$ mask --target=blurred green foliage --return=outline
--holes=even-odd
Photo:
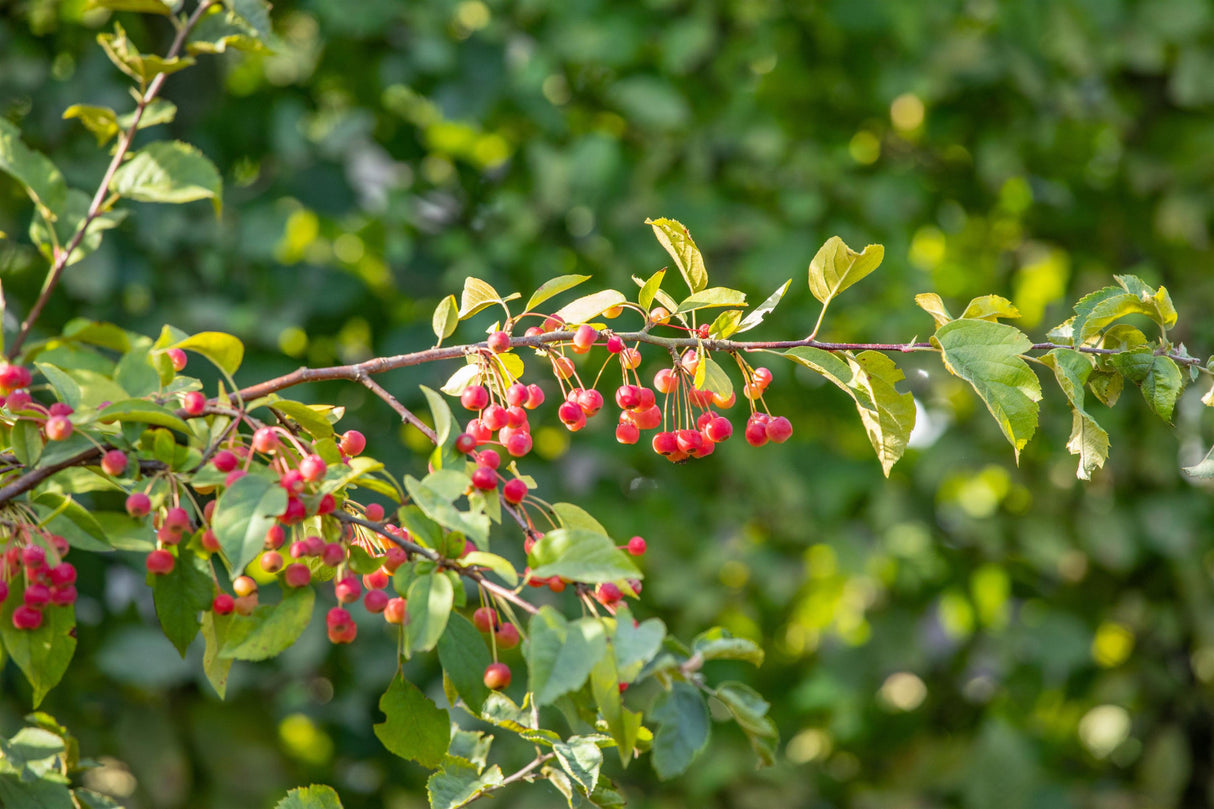
[[[755,337],[807,335],[818,315],[803,272],[826,237],[886,244],[886,264],[832,307],[823,338],[904,342],[933,328],[911,297],[935,290],[953,305],[985,292],[1008,295],[1038,339],[1085,293],[1128,271],[1169,287],[1182,315],[1175,334],[1195,352],[1213,350],[1214,6],[1204,0],[846,0],[499,1],[284,0],[273,9],[280,47],[272,56],[209,56],[166,86],[181,111],[170,132],[197,145],[223,169],[227,204],[218,223],[206,205],[140,208],[94,255],[71,269],[43,319],[47,331],[81,315],[156,334],[162,324],[236,332],[250,348],[241,380],[429,345],[429,312],[470,273],[524,293],[559,272],[586,272],[621,289],[665,264],[643,218],[670,215],[691,227],[716,282],[745,289],[756,302],[792,276],[791,292]],[[1115,410],[1093,409],[1114,442],[1109,463],[1087,486],[1075,481],[1066,403],[1048,381],[1042,428],[1017,465],[981,404],[935,364],[900,356],[926,427],[886,482],[846,397],[789,366],[775,366],[772,406],[795,422],[792,442],[755,451],[734,440],[706,461],[671,468],[643,449],[616,447],[605,419],[575,437],[552,429],[537,443],[547,462],[530,464],[548,499],[575,499],[620,536],[642,533],[650,543],[640,616],[658,615],[685,638],[716,621],[764,643],[770,656],[758,673],[713,663],[767,695],[786,741],[778,767],[755,773],[743,736],[723,725],[691,773],[667,785],[635,765],[620,777],[637,807],[1185,807],[1214,802],[1214,606],[1211,493],[1180,476],[1208,447],[1211,419],[1190,390],[1169,429],[1129,392]],[[137,559],[82,564],[78,663],[45,707],[81,737],[84,754],[105,757],[94,787],[129,794],[131,807],[268,806],[296,783],[332,782],[348,808],[424,806],[422,770],[388,756],[369,730],[394,663],[391,641],[367,631],[351,649],[330,650],[318,626],[281,660],[234,670],[225,704],[201,682],[198,648],[184,665],[153,625]],[[0,110],[79,187],[94,187],[108,157],[78,122],[59,119],[71,103],[131,105],[123,79],[93,42],[109,18],[77,0],[24,0],[0,9]],[[0,279],[14,309],[33,302],[45,267],[24,237],[31,210],[15,183],[0,183]],[[358,387],[317,387],[301,396],[342,403],[399,474],[422,467],[416,441]],[[29,703],[12,666],[4,671],[0,729],[11,734]],[[144,50],[164,49],[173,33],[163,21],[117,15]],[[395,373],[384,384],[417,405],[416,383],[441,384],[442,368]],[[555,791],[517,786],[498,799],[512,806],[563,806]],[[436,666],[420,660],[407,673],[437,691]]]

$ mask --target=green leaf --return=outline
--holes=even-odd
[[[972,299],[963,312],[960,318],[966,318],[986,320],[996,322],[1001,318],[1017,318],[1021,316],[1017,307],[1004,297],[996,295],[986,295]]]
[[[562,768],[582,789],[587,794],[594,793],[603,759],[601,749],[591,738],[573,736],[566,742],[558,742],[553,745],[553,751]]]
[[[606,530],[597,519],[579,506],[569,503],[559,502],[552,505],[552,510],[561,526],[570,529],[582,529],[606,535]]]
[[[1103,466],[1108,455],[1109,445],[1108,434],[1085,409],[1085,385],[1092,373],[1094,364],[1090,356],[1071,349],[1054,349],[1042,357],[1041,361],[1053,370],[1060,387],[1070,403],[1073,411],[1073,426],[1067,449],[1071,454],[1079,456],[1077,478],[1090,481],[1091,472]]]
[[[385,721],[374,725],[375,735],[390,752],[399,757],[415,761],[426,767],[433,768],[442,764],[450,743],[450,718],[447,712],[440,708],[413,684],[402,677],[395,677],[380,700],[379,709],[385,716]]]
[[[633,276],[633,280],[638,283],[641,288],[638,294],[638,303],[643,309],[648,310],[650,309],[655,296],[660,287],[667,270],[663,269],[656,272],[648,279],[642,282],[639,278]]]
[[[107,9],[115,11],[126,11],[157,14],[167,16],[172,14],[172,10],[163,0],[89,0],[85,10],[102,9]]]
[[[277,481],[265,476],[251,474],[240,478],[224,490],[218,499],[212,522],[212,528],[219,542],[230,571],[234,574],[240,573],[263,549],[267,532],[287,507],[287,492]]]
[[[517,705],[507,696],[499,691],[490,692],[479,718],[489,723],[521,734],[535,729],[532,723],[531,711],[526,708],[526,700],[523,707]]]
[[[116,401],[99,411],[96,416],[96,420],[102,423],[124,422],[154,425],[171,428],[189,435],[189,426],[171,410],[142,399],[125,399],[120,401]]]
[[[789,287],[792,279],[789,279],[774,292],[757,307],[745,316],[733,333],[740,333],[748,331],[760,325],[768,314],[776,308]]]
[[[892,467],[904,454],[915,420],[916,412],[912,394],[897,392],[895,385],[905,378],[897,365],[885,355],[874,351],[865,351],[855,356],[846,353],[839,355],[810,347],[797,347],[784,352],[785,356],[819,373],[853,398],[871,444],[876,452],[887,478]]]
[[[473,713],[479,714],[482,710],[490,692],[483,682],[484,670],[493,661],[483,638],[470,621],[459,613],[451,613],[446,628],[437,644],[440,664],[459,695]]]
[[[404,480],[406,490],[417,506],[429,517],[450,530],[462,533],[474,542],[479,549],[487,547],[490,524],[490,518],[482,513],[463,512],[456,508],[452,501],[470,485],[470,480],[466,474],[454,470],[442,469],[428,475],[425,480],[419,481],[411,476],[406,476]],[[448,486],[447,481],[458,481],[454,487]],[[448,491],[441,491],[440,487],[446,487]]]
[[[336,792],[330,787],[326,785],[311,785],[290,790],[285,798],[277,803],[274,809],[342,809],[342,805]]]
[[[694,293],[680,303],[674,314],[683,314],[705,308],[735,306],[746,306],[746,295],[740,291],[723,287],[711,287]]]
[[[323,414],[310,406],[300,402],[274,398],[269,404],[270,408],[292,419],[315,439],[322,439],[334,437],[335,432],[333,426]]]
[[[487,764],[487,759],[494,737],[481,731],[468,731],[460,729],[453,725],[448,755],[459,758],[472,763],[481,771]]]
[[[74,607],[68,606],[49,606],[43,609],[43,622],[37,630],[19,630],[14,627],[12,617],[14,610],[23,604],[25,586],[24,577],[18,576],[9,581],[10,593],[0,605],[0,638],[9,657],[24,674],[33,691],[33,707],[37,707],[49,691],[62,679],[72,659],[76,648]]]
[[[627,299],[623,294],[615,290],[607,289],[575,300],[558,310],[555,314],[563,319],[567,325],[574,325],[587,322],[599,316],[610,308],[625,303]]]
[[[742,316],[740,310],[729,310],[719,314],[713,321],[710,326],[709,337],[712,339],[727,339],[738,331],[739,326]]]
[[[30,781],[24,781],[12,774],[0,772],[0,806],[27,809],[76,809],[76,805],[65,781],[55,780],[48,778],[40,778]]]
[[[590,279],[589,275],[568,274],[556,277],[545,282],[531,295],[526,304],[524,312],[532,312],[536,306],[563,292],[573,288]]]
[[[766,714],[770,706],[756,691],[741,683],[729,682],[720,685],[713,694],[727,708],[734,719],[747,736],[762,766],[771,766],[775,760],[775,748],[779,734],[774,724]]]
[[[1214,478],[1214,446],[1201,461],[1193,466],[1183,467],[1183,471],[1191,477],[1198,479],[1210,479]]]
[[[145,202],[182,203],[203,199],[211,199],[217,215],[222,211],[222,180],[216,167],[196,147],[177,141],[156,141],[137,151],[132,158],[116,171],[110,183],[111,191],[125,198]]]
[[[942,326],[931,339],[933,344],[941,350],[944,363],[949,372],[970,383],[996,420],[1004,434],[1012,445],[1018,461],[1020,451],[1036,431],[1041,390],[1039,380],[1021,356],[1033,346],[1031,340],[1022,332],[1010,325],[982,320],[960,319]]]
[[[501,784],[504,779],[498,765],[494,765],[482,774],[470,763],[454,757],[450,757],[442,763],[442,768],[427,780],[427,793],[431,809],[454,809],[464,806]]]
[[[227,680],[233,659],[221,657],[220,653],[226,640],[228,628],[232,620],[232,616],[217,616],[211,609],[202,613],[201,630],[205,643],[203,666],[207,678],[221,699],[225,697]]]
[[[479,551],[475,551],[465,555],[460,560],[464,566],[474,566],[485,567],[500,577],[509,588],[517,586],[519,578],[517,570],[510,561],[496,554]]]
[[[30,238],[48,261],[54,261],[56,245],[64,249],[87,217],[91,200],[85,193],[76,189],[68,189],[64,204],[56,213],[56,219],[50,225],[42,216],[31,221],[29,232]],[[116,227],[125,220],[128,212],[124,210],[101,212],[90,221],[83,236],[67,260],[66,265],[70,266],[80,261],[100,246],[103,232]]]
[[[748,639],[734,637],[726,630],[720,627],[715,627],[696,636],[692,644],[692,651],[706,660],[724,659],[741,660],[757,666],[761,665],[765,655],[763,649],[756,643]]]
[[[406,647],[410,653],[429,651],[435,647],[447,627],[454,601],[454,593],[451,580],[438,572],[418,577],[409,585],[407,599],[410,621],[405,629]]]
[[[278,604],[258,606],[250,616],[235,615],[228,626],[225,642],[220,653],[221,657],[252,661],[264,660],[278,655],[294,644],[311,619],[316,594],[311,586],[285,590],[283,598]]]
[[[686,683],[676,681],[669,690],[660,697],[649,714],[659,726],[654,736],[652,751],[652,762],[659,779],[667,780],[685,772],[694,760],[707,746],[711,729],[707,704],[698,689]]]
[[[884,254],[884,246],[875,244],[866,246],[863,252],[858,253],[847,246],[839,236],[832,236],[818,251],[809,266],[809,286],[812,293],[822,304],[828,304],[835,296],[871,273],[881,264]]]
[[[207,560],[187,548],[181,547],[173,570],[165,575],[152,576],[153,598],[157,615],[165,634],[183,657],[201,626],[200,613],[210,609],[216,588],[211,576],[211,567]]]
[[[1136,314],[1148,317],[1166,329],[1176,324],[1177,314],[1165,287],[1153,291],[1135,276],[1117,276],[1118,287],[1105,287],[1082,298],[1074,305],[1076,315],[1072,322],[1073,339],[1076,345],[1084,344],[1114,322],[1125,316]]]
[[[226,6],[245,23],[251,28],[260,41],[265,42],[272,40],[273,35],[269,13],[271,5],[265,0],[224,0]]]
[[[633,682],[647,663],[661,650],[666,634],[665,624],[657,618],[651,618],[634,626],[633,614],[625,607],[621,606],[616,612],[615,630],[612,640],[612,648],[616,657],[617,672],[620,682],[627,683]]]
[[[614,654],[606,654],[598,661],[591,673],[591,690],[600,713],[606,723],[611,736],[615,740],[621,763],[626,766],[632,757],[641,728],[642,718],[640,714],[623,708],[621,698]]]
[[[502,303],[501,297],[491,285],[477,278],[469,276],[465,280],[459,311],[459,320],[465,319],[492,305]]]
[[[570,623],[553,607],[545,605],[531,618],[526,652],[529,676],[529,689],[538,705],[550,704],[564,694],[582,687],[594,667],[606,652],[607,643],[603,625],[598,619],[584,618]]]
[[[454,295],[449,295],[438,304],[432,316],[432,328],[438,339],[439,343],[454,333],[458,325],[459,319],[459,309]]]
[[[641,577],[640,572],[626,553],[618,548],[608,536],[593,531],[561,528],[546,533],[533,547],[528,559],[534,577],[562,576],[574,581],[596,583]]]
[[[115,23],[115,33],[102,33],[97,36],[97,40],[112,63],[129,76],[141,82],[147,82],[160,73],[171,74],[194,64],[193,57],[182,57],[164,58],[154,55],[140,53],[138,49],[128,37],[121,25]]]
[[[708,278],[702,255],[688,231],[682,224],[675,220],[664,218],[660,218],[656,220],[646,219],[645,224],[651,225],[657,239],[674,261],[692,293],[698,292],[707,286]]]
[[[101,544],[102,549],[109,550],[110,546],[105,530],[89,510],[69,497],[47,491],[36,494],[32,499],[35,503],[47,506],[55,511],[58,517],[69,521],[91,538]]]
[[[188,40],[187,49],[191,54],[206,53],[224,53],[230,49],[247,52],[265,52],[269,49],[259,40],[257,31],[242,18],[229,10],[227,13],[212,13],[205,15],[193,29]]]
[[[36,464],[42,453],[44,442],[40,431],[36,423],[27,419],[22,419],[15,422],[12,427],[10,437],[12,452],[23,466],[30,467]]]
[[[220,332],[209,331],[195,334],[170,346],[165,346],[166,350],[174,348],[195,352],[205,357],[223,371],[230,376],[235,374],[243,359],[244,349],[243,343],[234,336]]]
[[[57,215],[66,203],[67,187],[63,175],[50,160],[40,153],[26,147],[20,138],[20,130],[7,120],[0,118],[0,171],[9,174],[22,186],[43,214]]]
[[[434,429],[439,445],[445,445],[451,436],[454,419],[450,408],[443,397],[431,389],[425,386],[419,386],[429,405],[433,417]]]
[[[1175,403],[1184,386],[1184,378],[1175,362],[1168,357],[1155,355],[1149,348],[1143,348],[1112,356],[1113,365],[1128,379],[1138,385],[1147,404],[1162,418],[1170,424]]]
[[[948,311],[940,296],[935,293],[922,293],[915,296],[915,303],[932,317],[938,327],[943,326],[955,319]]]

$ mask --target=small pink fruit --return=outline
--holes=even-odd
[[[26,589],[23,596],[23,600],[26,606],[37,609],[41,609],[49,603],[50,599],[50,590],[46,585],[35,583],[31,583]]]
[[[174,533],[182,533],[190,528],[190,519],[188,514],[184,508],[178,507],[174,507],[167,510],[164,517],[163,526]]]
[[[343,607],[333,607],[326,613],[326,626],[330,628],[338,628],[346,626],[353,623],[352,615]]]
[[[277,551],[271,550],[263,553],[260,560],[261,566],[267,573],[275,573],[282,569],[284,561],[282,555]]]
[[[235,601],[232,596],[226,593],[220,593],[213,598],[212,607],[212,611],[218,615],[229,615],[235,610]]]
[[[184,350],[176,348],[166,350],[166,353],[174,369],[177,372],[183,371],[187,364],[187,356]]]
[[[52,605],[59,606],[68,606],[76,602],[78,595],[77,588],[73,585],[65,585],[52,588],[50,592],[50,599]]]
[[[128,514],[134,518],[140,518],[145,516],[151,512],[151,502],[149,496],[139,491],[128,496],[125,506]]]
[[[251,444],[254,451],[267,454],[272,452],[279,446],[279,441],[276,433],[274,429],[269,427],[263,427],[258,429],[254,432]]]
[[[365,510],[366,520],[373,522],[379,522],[384,519],[385,513],[383,506],[378,503],[371,503],[366,506]]]
[[[627,544],[627,550],[629,554],[636,556],[641,556],[646,552],[647,546],[645,539],[639,536],[633,536]]]
[[[77,579],[77,571],[71,563],[67,562],[61,562],[61,563],[49,569],[48,573],[51,584],[57,586],[62,586],[74,584]]]
[[[10,364],[0,365],[0,389],[14,390],[28,387],[32,381],[32,377],[30,371],[26,368],[22,366]]]
[[[766,425],[766,434],[769,439],[776,443],[782,443],[787,440],[792,435],[793,429],[790,421],[786,417],[778,416],[769,420]]]
[[[385,620],[389,623],[394,624],[403,624],[407,622],[406,599],[399,597],[395,597],[390,599],[384,611]]]
[[[308,585],[311,579],[311,572],[307,565],[302,563],[297,562],[286,566],[283,572],[283,580],[288,587],[296,588]]]
[[[475,627],[483,633],[487,633],[493,630],[498,624],[498,616],[496,610],[490,607],[480,607],[474,611],[472,621]]]
[[[322,562],[327,566],[332,567],[337,567],[345,558],[345,550],[343,545],[336,542],[325,544],[321,553]]]
[[[640,431],[636,425],[631,422],[622,422],[617,425],[615,432],[617,443],[628,445],[635,444],[639,441]]]
[[[316,511],[316,515],[321,516],[331,513],[336,509],[336,500],[333,495],[328,493],[323,495],[317,503]]]
[[[371,613],[378,614],[384,612],[391,598],[387,593],[382,590],[369,590],[363,598],[364,607]]]
[[[370,590],[381,590],[387,587],[391,580],[391,576],[389,572],[382,567],[370,573],[362,576],[362,580],[363,586]]]
[[[460,397],[461,403],[465,409],[475,411],[483,409],[489,402],[489,395],[487,390],[481,385],[473,385],[464,390]]]
[[[485,467],[492,470],[497,470],[500,465],[500,455],[494,450],[489,449],[481,451],[478,455],[476,461],[478,466]]]
[[[214,455],[211,462],[217,471],[221,472],[226,474],[236,469],[239,463],[239,459],[233,452],[226,450],[221,450]]]
[[[704,429],[707,437],[714,442],[721,442],[726,440],[732,436],[733,430],[732,424],[726,417],[718,416],[709,421]]]
[[[660,432],[654,435],[651,443],[654,451],[659,454],[668,455],[678,450],[677,438],[674,432]]]
[[[357,456],[365,449],[366,443],[365,436],[360,432],[356,430],[349,430],[341,436],[340,444],[340,448],[343,453],[348,456]]]
[[[21,552],[22,563],[28,570],[33,571],[41,568],[45,565],[46,557],[44,548],[36,545],[30,545],[23,548]]]
[[[513,457],[522,457],[526,455],[531,451],[533,444],[532,439],[529,433],[520,432],[510,435],[505,441],[505,447],[508,453]]]
[[[299,471],[306,482],[314,482],[323,478],[327,470],[327,466],[324,460],[318,455],[313,454],[306,457],[300,462]]]
[[[597,339],[599,333],[594,328],[588,325],[583,325],[578,327],[572,340],[574,349],[580,353],[582,353],[590,349]]]
[[[195,391],[185,393],[182,400],[183,408],[188,415],[195,416],[199,416],[204,412],[206,405],[206,397],[202,392]]]
[[[341,603],[351,603],[358,600],[362,592],[361,584],[356,576],[352,575],[348,575],[335,583],[335,593],[337,600]]]
[[[524,406],[528,400],[529,396],[528,387],[521,383],[515,382],[506,390],[506,401],[508,406]]]
[[[758,447],[766,444],[769,440],[765,424],[760,422],[752,422],[748,423],[745,429],[744,434],[745,439],[751,446]]]
[[[258,587],[257,582],[250,577],[242,575],[236,578],[232,583],[234,592],[240,597],[245,597],[257,591]]]
[[[496,331],[488,336],[487,345],[490,350],[495,353],[502,353],[509,350],[510,346],[510,337],[508,333],[504,331]]]
[[[302,521],[307,515],[307,507],[299,498],[293,496],[289,497],[285,511],[279,516],[279,520],[285,525],[291,525]]]
[[[115,449],[106,452],[102,457],[100,465],[103,471],[108,475],[116,477],[122,474],[126,469],[128,460],[126,454],[120,450]]]
[[[285,531],[280,524],[274,523],[267,531],[264,543],[265,548],[269,550],[276,550],[282,547],[286,539],[286,535]]]
[[[46,438],[50,441],[59,441],[67,439],[72,433],[74,428],[71,422],[66,416],[58,415],[49,417],[44,427]]]
[[[522,501],[526,496],[528,490],[527,485],[520,479],[516,478],[507,482],[503,487],[502,493],[505,500],[512,505],[516,505]]]
[[[545,399],[545,395],[542,389],[536,384],[530,384],[527,386],[528,398],[524,406],[527,410],[533,410],[542,405]]]
[[[456,438],[455,445],[456,450],[463,454],[467,454],[473,451],[477,445],[477,439],[469,433],[462,433]]]
[[[495,634],[495,640],[497,648],[503,650],[510,650],[518,646],[520,640],[520,636],[517,627],[511,623],[503,623]]]
[[[640,390],[636,385],[626,384],[617,388],[614,398],[616,403],[621,409],[628,410],[635,408],[640,404],[641,398]]]
[[[760,367],[753,370],[752,378],[761,388],[765,389],[772,382],[773,376],[771,371],[765,367]]]
[[[167,550],[161,549],[150,551],[146,559],[146,567],[149,573],[156,575],[165,575],[169,573],[174,569],[175,563],[175,558],[172,553]]]
[[[667,368],[663,368],[658,371],[654,379],[654,387],[659,393],[668,394],[673,391],[677,383],[678,379],[673,369]]]
[[[487,406],[481,414],[481,420],[485,427],[491,432],[495,432],[506,426],[508,422],[508,415],[505,408],[498,404],[494,403]]]
[[[505,663],[496,662],[488,665],[485,671],[483,679],[485,686],[490,689],[496,691],[501,690],[509,686],[511,679],[511,670]]]
[[[606,345],[608,351],[613,354],[619,354],[624,351],[625,345],[622,339],[615,335],[611,335],[608,339]]]
[[[577,403],[585,415],[588,417],[595,415],[603,406],[603,398],[600,392],[592,388],[584,390],[578,395]]]
[[[497,485],[497,475],[495,471],[486,467],[478,466],[471,476],[472,483],[475,488],[484,491],[495,489]]]
[[[43,614],[38,610],[25,606],[19,606],[13,611],[12,620],[14,627],[20,630],[35,630],[41,626],[43,619]]]
[[[618,602],[623,598],[622,593],[617,585],[611,582],[606,582],[599,584],[594,597],[603,604],[609,606]]]
[[[215,533],[209,527],[201,534],[200,542],[204,550],[212,553],[221,551],[221,546]]]

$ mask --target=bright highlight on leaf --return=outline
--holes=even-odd
[[[686,228],[676,220],[660,218],[656,220],[646,219],[645,223],[652,226],[656,237],[672,258],[692,293],[698,292],[707,286],[708,278],[702,255]]]
[[[126,163],[116,171],[110,185],[111,191],[125,198],[144,202],[183,203],[203,199],[212,199],[217,216],[222,210],[222,179],[213,164],[194,147],[178,141],[157,141],[141,149]]]

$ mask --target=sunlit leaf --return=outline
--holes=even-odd
[[[839,236],[833,236],[819,250],[809,265],[809,287],[814,296],[825,305],[834,297],[872,272],[881,264],[884,254],[883,245],[869,245],[859,253],[847,246]]]
[[[645,224],[651,225],[660,244],[664,247],[675,263],[692,293],[698,292],[707,286],[708,277],[703,258],[698,248],[686,228],[676,220],[660,218],[655,220],[646,219]]]
[[[589,275],[570,274],[556,277],[545,282],[531,295],[526,304],[524,312],[533,312],[535,307],[558,294],[573,288],[590,279]]]
[[[182,203],[203,199],[211,199],[217,215],[222,209],[222,180],[218,171],[208,158],[194,147],[178,141],[156,141],[141,149],[127,162],[115,172],[110,184],[110,190],[123,197],[143,202]]]

